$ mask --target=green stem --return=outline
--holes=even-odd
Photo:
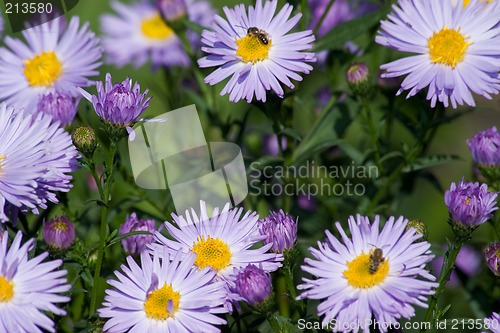
[[[274,315],[270,313],[269,313],[267,317],[267,319],[270,325],[273,330],[273,332],[278,333],[282,333],[282,331],[278,321]]]
[[[102,203],[101,218],[100,233],[98,247],[98,254],[95,268],[91,301],[90,308],[90,315],[92,316],[95,312],[97,308],[98,298],[99,294],[98,281],[100,277],[101,271],[105,248],[105,244],[107,229],[107,219],[108,207],[114,175],[114,163],[117,150],[117,146],[116,142],[112,141],[108,154],[105,171],[107,176],[105,180],[104,186],[102,186],[100,179],[95,171],[95,167],[92,169],[94,170],[93,175],[98,187]]]
[[[213,110],[214,100],[211,95],[209,90],[209,86],[205,83],[203,75],[199,69],[197,59],[193,51],[190,43],[186,35],[186,31],[184,30],[178,32],[179,39],[180,39],[190,59],[193,66],[192,67],[193,73],[195,77],[197,83],[207,102],[208,108],[209,110]]]
[[[380,173],[384,173],[383,172],[382,166],[380,162],[381,156],[381,150],[379,140],[373,119],[372,111],[367,100],[363,101],[363,109],[369,132],[374,147],[375,153],[375,163]]]
[[[434,295],[431,296],[428,309],[424,318],[424,322],[429,322],[431,319],[433,323],[438,319],[436,309],[438,300],[444,290],[446,284],[449,279],[454,268],[455,263],[457,256],[460,251],[461,247],[466,239],[457,237],[455,243],[450,244],[445,256],[438,281],[439,284]],[[426,331],[425,324],[420,331],[421,333]]]
[[[300,29],[303,30],[301,31],[306,30],[306,23],[305,19],[304,19],[306,15],[307,1],[305,0],[301,0],[301,9],[302,17],[300,21]]]
[[[313,34],[316,36],[318,31],[326,17],[331,8],[335,2],[335,0],[330,0],[328,4],[318,22],[313,30]]]

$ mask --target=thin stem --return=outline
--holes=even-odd
[[[104,183],[104,186],[100,185],[100,180],[95,171],[95,166],[93,175],[97,182],[102,203],[101,217],[100,234],[98,246],[98,254],[95,268],[91,301],[90,308],[90,315],[94,314],[97,308],[98,298],[99,293],[98,282],[100,276],[104,254],[107,229],[107,217],[109,200],[113,181],[114,171],[114,164],[117,147],[116,142],[112,141],[108,154],[105,171],[107,176]]]
[[[439,284],[434,295],[432,295],[430,300],[428,309],[425,316],[424,322],[429,322],[432,318],[433,322],[437,320],[435,310],[436,310],[437,302],[440,296],[444,290],[446,282],[448,281],[454,268],[455,262],[458,254],[465,239],[456,237],[456,242],[451,244],[446,253],[445,257],[439,278]],[[427,326],[423,325],[420,331],[421,333],[426,331],[426,327]]]
[[[304,19],[306,13],[305,13],[307,6],[307,1],[305,0],[301,0],[301,7],[302,19],[300,21],[300,28],[302,31],[306,29],[306,23]]]
[[[380,162],[381,156],[381,150],[379,140],[373,119],[372,111],[367,100],[363,101],[363,109],[367,124],[368,124],[368,128],[371,139],[374,147],[375,153],[375,163],[380,172],[383,172],[382,166]]]
[[[330,0],[328,4],[318,22],[313,30],[313,34],[316,36],[318,31],[326,17],[331,8],[335,2],[335,0]]]

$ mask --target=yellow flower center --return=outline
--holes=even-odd
[[[470,0],[464,0],[464,7],[466,7],[470,2]],[[488,3],[490,3],[494,0],[487,0]],[[479,0],[482,2],[484,2],[484,0]]]
[[[61,221],[57,221],[59,222],[55,222],[52,226],[52,231],[60,231],[64,232],[68,230],[68,225],[65,223]]]
[[[14,294],[14,287],[13,283],[9,281],[5,278],[2,276],[0,276],[0,302],[7,302],[11,300],[13,298]]]
[[[461,34],[459,30],[445,28],[436,33],[434,33],[428,41],[429,54],[432,62],[446,65],[455,68],[456,64],[461,62],[464,58],[467,47],[473,42],[467,42],[465,38],[469,38]]]
[[[498,258],[500,258],[500,249],[495,252],[495,256]]]
[[[357,288],[370,288],[383,282],[388,273],[389,269],[389,264],[387,259],[381,262],[374,274],[370,274],[370,254],[363,253],[348,263],[347,261],[347,270],[344,271],[343,274],[347,279],[350,286]]]
[[[268,57],[269,50],[272,44],[271,38],[268,40],[268,44],[264,44],[257,36],[251,35],[246,35],[246,36],[236,41],[237,47],[236,55],[241,57],[243,62],[248,62],[255,63],[267,59]]]
[[[51,87],[54,83],[59,77],[62,73],[62,65],[55,53],[51,51],[46,53],[45,51],[40,54],[36,55],[31,59],[24,61],[25,67],[24,71],[23,71],[30,86],[40,86]]]
[[[173,315],[177,310],[179,305],[180,295],[179,293],[173,290],[172,285],[168,285],[165,283],[163,287],[152,292],[148,296],[144,304],[144,309],[147,317],[154,319],[161,320],[165,320]],[[171,311],[170,313],[169,308]]]
[[[141,30],[143,34],[147,37],[151,39],[156,39],[161,40],[169,38],[170,36],[174,34],[173,30],[168,26],[158,13],[156,13],[152,16],[142,21],[141,26]]]
[[[198,242],[193,245],[192,251],[197,254],[194,264],[200,268],[198,269],[202,269],[208,266],[218,271],[226,267],[230,264],[231,258],[231,252],[229,246],[224,242],[217,238],[212,238],[209,236],[206,240],[205,237],[199,237]]]

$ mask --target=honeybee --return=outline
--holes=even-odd
[[[370,265],[369,270],[370,274],[375,274],[378,269],[380,265],[385,259],[383,256],[383,250],[379,248],[375,248],[371,254],[370,255]]]
[[[248,36],[257,37],[262,44],[264,45],[268,45],[270,37],[268,33],[262,29],[260,29],[256,27],[251,27],[247,29],[247,34]]]

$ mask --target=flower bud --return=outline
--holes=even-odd
[[[427,241],[427,228],[425,224],[422,220],[416,219],[412,219],[407,223],[406,230],[407,230],[412,227],[416,229],[418,233],[422,235],[423,236],[415,241],[416,242]]]
[[[358,63],[351,64],[348,68],[346,72],[346,80],[350,88],[355,95],[365,96],[368,95],[371,89],[371,84],[369,79],[370,77],[370,73],[368,68],[365,63],[360,62]]]
[[[63,251],[68,249],[74,244],[75,238],[75,229],[73,223],[65,216],[62,216],[51,219],[44,223],[43,229],[42,233],[44,242],[46,243],[51,250],[58,251]]]
[[[80,152],[86,156],[92,156],[97,145],[97,143],[94,130],[92,128],[84,126],[80,126],[82,127],[78,127],[73,131],[72,136],[73,143]]]
[[[143,112],[149,105],[151,97],[147,98],[148,90],[141,94],[139,83],[133,84],[132,79],[126,78],[123,82],[113,84],[111,75],[107,72],[105,82],[96,82],[97,95],[90,95],[87,91],[81,90],[84,97],[91,102],[98,116],[107,124],[111,126],[117,126],[121,128],[132,126]]]
[[[40,97],[38,102],[37,107],[38,112],[40,112],[51,115],[54,121],[59,121],[62,127],[70,126],[76,115],[78,107],[79,99],[75,101],[73,97],[67,93],[63,92],[56,91],[47,94]]]
[[[175,21],[187,15],[187,9],[186,4],[184,0],[156,0],[157,6],[163,18],[168,22]]]
[[[488,267],[496,276],[500,276],[500,243],[498,242],[494,242],[489,245],[484,251],[485,260]]]
[[[253,306],[257,306],[267,300],[271,294],[272,290],[272,280],[269,273],[254,265],[250,264],[238,272],[235,281],[235,290],[244,301]]]
[[[450,215],[450,220],[453,230],[457,236],[468,236],[472,230],[492,217],[492,212],[498,209],[496,199],[498,194],[493,192],[488,192],[488,186],[485,184],[474,183],[462,180],[459,184],[452,183],[450,189],[445,194],[445,202],[448,208]]]
[[[278,212],[270,211],[270,215],[263,219],[259,220],[259,230],[260,234],[266,237],[263,241],[265,245],[271,244],[270,250],[277,253],[282,253],[294,247],[297,240],[297,231],[298,217],[295,222],[292,217],[288,213],[284,213],[282,209]]]
[[[148,244],[152,243],[154,240],[154,233],[156,229],[156,224],[155,220],[151,219],[139,219],[136,214],[137,213],[133,213],[127,217],[124,224],[122,224],[119,230],[120,236],[130,232],[139,231],[146,231],[152,234],[141,234],[128,237],[122,240],[122,244],[124,249],[127,254],[139,254],[146,249]]]
[[[466,140],[468,146],[474,160],[476,162],[481,166],[494,167],[500,167],[500,134],[495,126],[483,131],[477,133],[470,139]]]

